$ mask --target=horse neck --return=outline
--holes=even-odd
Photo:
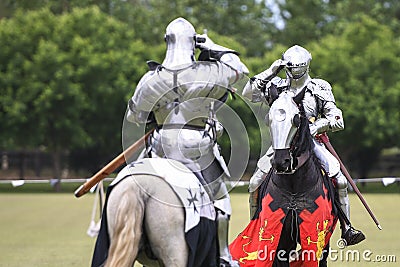
[[[302,117],[301,125],[298,131],[298,134],[296,142],[296,148],[294,154],[294,155],[298,157],[299,156],[303,153],[305,153],[309,150],[310,154],[314,147],[313,138],[310,133],[308,123],[308,121],[305,116],[305,115],[304,111]]]
[[[311,154],[308,160],[292,174],[276,174],[273,178],[274,183],[280,188],[293,193],[299,193],[306,192],[314,187],[322,175],[321,168],[320,170],[320,165],[313,154]]]

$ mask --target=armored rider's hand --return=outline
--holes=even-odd
[[[317,134],[321,133],[326,132],[330,129],[330,125],[329,121],[325,118],[321,118],[319,119],[318,119],[313,123],[309,125],[311,135],[314,136]]]
[[[269,68],[260,73],[256,75],[255,75],[253,80],[256,82],[255,87],[261,90],[264,88],[268,81],[269,81],[273,78],[286,66],[287,62],[282,60],[283,59],[278,59],[273,62]]]
[[[215,45],[215,43],[206,35],[208,34],[196,34],[196,48],[202,49],[200,50],[207,49],[212,50],[212,49]]]
[[[286,66],[288,62],[281,59],[278,59],[273,62],[269,68],[270,72],[275,76]]]

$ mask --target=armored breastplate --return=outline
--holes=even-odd
[[[305,111],[307,119],[309,119],[312,117],[316,118],[318,117],[318,113],[317,102],[315,98],[310,91],[306,91],[303,101],[303,104]]]

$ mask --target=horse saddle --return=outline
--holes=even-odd
[[[127,177],[132,175],[145,174],[153,175],[165,180],[169,184],[181,201],[181,202],[186,214],[185,219],[185,232],[187,232],[196,226],[200,221],[201,217],[214,221],[216,217],[214,206],[203,186],[193,172],[180,162],[174,160],[162,158],[144,158],[129,164],[121,170],[115,180],[111,184],[110,186],[117,184],[118,182]]]

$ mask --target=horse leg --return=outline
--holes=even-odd
[[[185,224],[184,210],[179,200],[173,191],[168,194],[164,194],[161,200],[156,197],[149,198],[146,204],[146,210],[151,212],[145,212],[145,226],[146,232],[152,251],[161,263],[161,266],[174,267],[183,267],[187,266],[188,252],[188,248],[185,239],[185,234],[184,230]],[[158,184],[158,189],[164,185]],[[169,195],[171,199],[166,199]],[[166,188],[166,190],[171,190],[170,188]],[[169,187],[166,183],[165,186]]]
[[[110,246],[108,258],[105,267],[111,267],[115,266],[124,267],[132,267],[138,252],[140,239],[142,232],[142,225],[144,210],[144,205],[136,185],[129,180],[131,179],[125,179],[118,184],[113,190],[109,197],[107,208],[108,218],[108,228],[110,239]]]

